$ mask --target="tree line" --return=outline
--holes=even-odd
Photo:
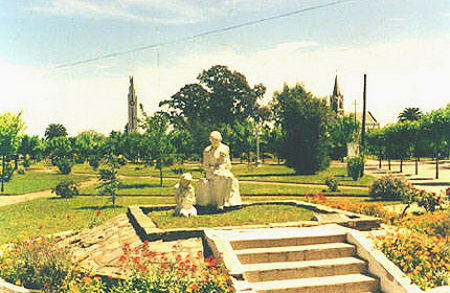
[[[68,137],[66,129],[63,125],[54,123],[48,126],[43,137],[23,135],[23,123],[20,116],[7,113],[0,115],[0,155],[2,159],[2,182],[7,180],[20,161],[26,168],[32,160],[48,159],[63,173],[69,173],[73,164],[87,162],[96,170],[104,157],[113,155],[122,163],[128,161],[153,166],[160,170],[161,183],[163,166],[181,163],[185,160],[201,160],[203,148],[208,144],[209,133],[213,130],[219,130],[230,147],[232,157],[251,163],[255,159],[256,143],[260,146],[262,160],[269,155],[280,160],[300,174],[313,174],[328,167],[332,159],[343,159],[347,154],[347,142],[358,141],[361,125],[351,116],[339,116],[331,108],[325,99],[316,97],[301,84],[291,87],[284,85],[283,89],[274,93],[268,105],[259,104],[267,90],[263,84],[257,84],[251,87],[243,74],[222,65],[215,65],[199,74],[195,83],[187,84],[169,98],[160,103],[160,111],[148,116],[141,105],[140,132],[134,133],[112,131],[106,136],[91,130],[84,131],[73,137]],[[367,133],[367,152],[387,159],[427,156],[439,158],[448,154],[449,128],[449,106],[422,116],[418,121],[403,121]]]

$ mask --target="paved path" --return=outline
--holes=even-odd
[[[446,160],[440,161],[439,168],[439,179],[435,179],[435,161],[427,160],[418,162],[418,174],[415,176],[415,163],[412,161],[403,162],[403,172],[400,173],[400,165],[398,161],[391,161],[391,171],[388,170],[388,165],[386,161],[382,161],[382,169],[378,168],[378,161],[374,160],[367,160],[365,171],[369,174],[378,177],[379,177],[389,172],[395,175],[402,175],[417,188],[438,193],[450,187],[450,160]]]
[[[51,193],[51,190],[45,190],[43,191],[42,191],[30,193],[19,195],[4,195],[0,196],[0,207],[19,203],[27,201],[45,197],[53,197],[56,195],[53,193]],[[84,187],[89,186],[94,184],[98,181],[96,180],[88,180],[90,181],[82,182],[80,187]]]

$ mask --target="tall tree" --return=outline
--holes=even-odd
[[[330,133],[332,141],[332,146],[330,155],[334,159],[343,159],[347,154],[347,143],[355,141],[356,134],[360,131],[361,127],[359,122],[355,121],[353,114],[348,116],[337,117],[334,122],[330,126]]]
[[[169,133],[169,117],[163,113],[158,112],[152,116],[146,117],[141,127],[145,130],[144,136],[145,144],[147,148],[145,152],[144,159],[148,165],[154,165],[159,170],[160,176],[160,185],[163,186],[163,166],[173,164],[175,149],[171,143],[172,139]]]
[[[66,137],[67,135],[67,131],[64,125],[59,123],[53,123],[49,124],[45,131],[45,135],[44,135],[47,141],[49,141],[54,138],[59,137]]]
[[[329,139],[328,128],[334,115],[331,109],[327,104],[325,100],[314,97],[311,93],[306,91],[302,85],[298,84],[294,88],[289,88],[286,84],[282,91],[275,93],[272,101],[274,114],[277,122],[281,124],[285,138],[281,146],[283,155],[286,159],[286,165],[293,168],[299,174],[313,174],[329,166],[330,160],[328,155],[329,149]]]
[[[20,143],[20,137],[25,127],[25,125],[21,117],[21,112],[16,115],[9,113],[0,114],[0,154],[2,163],[1,164],[1,192],[4,193],[4,182],[10,179],[12,173],[9,172],[13,171],[9,167],[9,161],[14,154],[15,154]]]
[[[415,107],[406,107],[398,116],[398,118],[399,122],[410,121],[418,121],[421,117],[423,114],[421,110],[419,108]]]
[[[260,107],[257,101],[262,98],[266,89],[262,84],[258,84],[253,87],[250,87],[244,75],[236,71],[229,70],[228,67],[221,65],[216,65],[199,74],[197,78],[198,82],[193,84],[187,84],[169,99],[161,102],[159,106],[167,106],[171,122],[179,129],[186,129],[194,144],[195,152],[201,154],[209,135],[210,131],[230,127],[237,121],[243,124],[247,119],[257,120],[261,116],[263,111],[258,111]]]

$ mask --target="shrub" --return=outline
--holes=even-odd
[[[24,157],[22,164],[24,168],[26,168],[30,167],[31,163],[31,160],[30,159],[26,157],[25,159]]]
[[[411,198],[412,194],[414,190],[411,184],[408,183],[404,177],[395,177],[391,175],[385,175],[375,180],[371,186],[369,192],[370,196],[376,199],[389,200],[400,200],[404,201],[405,198]]]
[[[52,189],[52,193],[54,193],[62,198],[70,198],[74,196],[79,194],[79,189],[78,191],[79,184],[72,180],[66,180],[58,183],[55,188]]]
[[[24,175],[25,173],[25,169],[23,167],[19,167],[19,170],[18,168],[17,172],[19,175]]]
[[[4,182],[8,182],[12,179],[14,172],[14,167],[12,163],[8,162],[6,162],[4,171],[2,170],[2,166],[0,163],[0,177],[3,173],[3,180]]]
[[[362,157],[351,157],[353,158],[349,158],[347,162],[347,170],[348,176],[353,178],[355,181],[363,175],[364,161]]]
[[[378,240],[377,247],[410,278],[417,285],[424,290],[439,286],[447,285],[449,280],[450,261],[449,246],[446,238],[431,236],[421,233],[410,231],[398,231],[377,237]]]
[[[437,207],[442,207],[445,202],[445,197],[446,199],[447,195],[438,195],[437,196],[435,192],[429,192],[422,190],[419,191],[415,193],[415,200],[418,204],[419,206],[424,208],[427,212],[431,212],[435,211]]]
[[[348,211],[356,213],[361,214],[378,217],[382,219],[387,222],[389,221],[391,222],[397,218],[397,214],[389,211],[380,203],[368,203],[354,202],[347,200],[339,199],[341,200],[335,200],[326,200],[323,204],[331,207]]]
[[[334,192],[338,191],[338,181],[333,177],[328,177],[327,179],[326,177],[325,184],[328,186],[329,190],[329,191]]]
[[[222,267],[218,265],[212,257],[206,259],[203,265],[197,265],[190,260],[187,256],[185,257],[177,252],[172,255],[171,254],[159,253],[150,250],[147,240],[141,248],[131,249],[129,245],[125,243],[124,250],[124,255],[120,258],[126,270],[132,270],[129,279],[119,283],[114,292],[181,292],[204,293],[220,293],[235,292],[232,287],[230,278]],[[200,250],[197,259],[204,258]],[[175,244],[174,250],[180,250]]]
[[[66,158],[59,158],[55,160],[54,161],[54,165],[58,167],[58,168],[61,173],[66,175],[70,173],[72,169],[73,163],[72,161]]]
[[[63,292],[62,288],[64,281],[72,277],[72,268],[74,265],[71,260],[71,256],[66,249],[58,249],[54,247],[49,239],[41,238],[36,239],[16,242],[11,248],[5,251],[0,256],[0,277],[12,283],[31,289],[39,289],[45,292]]]
[[[88,162],[90,166],[91,166],[93,170],[97,170],[100,165],[101,157],[97,155],[92,155],[88,157]]]

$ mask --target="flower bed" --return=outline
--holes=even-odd
[[[76,263],[72,261],[72,257],[64,250],[56,249],[52,242],[43,238],[33,240],[17,242],[0,252],[0,277],[11,283],[31,289],[37,289],[43,292],[86,293],[104,293],[115,292],[119,293],[159,292],[176,293],[180,292],[205,293],[211,292],[220,293],[234,292],[229,275],[211,256],[199,265],[193,264],[191,256],[183,256],[179,254],[170,255],[149,251],[149,243],[145,242],[141,247],[131,249],[127,244],[123,249],[124,253],[120,260],[122,261],[124,272],[128,272],[125,280],[114,280],[110,278],[101,278],[87,272],[80,272]],[[203,255],[200,251],[196,258],[203,260]],[[174,251],[179,250],[175,246]]]
[[[439,286],[448,285],[449,280],[450,260],[450,248],[446,238],[438,236],[430,236],[430,235],[405,229],[401,230],[397,229],[395,232],[382,236],[377,237],[378,242],[377,247],[393,262],[417,285],[423,290]]]

